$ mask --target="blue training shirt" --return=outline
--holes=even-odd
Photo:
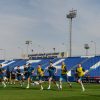
[[[54,76],[56,69],[55,67],[48,67],[49,76]]]

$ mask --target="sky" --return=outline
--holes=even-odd
[[[90,48],[88,52],[90,54],[88,55],[93,55],[95,51],[94,47],[96,42],[96,53],[100,55],[100,45],[99,47],[100,39],[100,10],[99,12],[100,6],[100,0],[0,0],[0,59],[7,58],[5,59],[20,58],[22,53],[26,54],[27,49],[27,45],[24,42],[28,40],[33,42],[30,44],[29,49],[29,53],[32,53],[31,51],[33,48],[33,53],[37,53],[42,52],[53,52],[53,48],[56,48],[56,52],[67,51],[68,53],[69,49],[69,21],[66,17],[66,14],[68,14],[70,10],[75,9],[73,10],[77,10],[77,14],[76,18],[73,19],[72,30],[72,55],[75,56],[81,55],[85,55],[84,43],[85,44],[89,44]],[[90,42],[93,41],[95,42]]]

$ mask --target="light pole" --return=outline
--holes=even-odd
[[[86,51],[86,56],[88,56],[88,49],[90,49],[90,48],[88,44],[84,44],[84,48]]]
[[[95,55],[96,57],[96,42],[94,41],[90,41],[93,43],[94,43]]]
[[[76,12],[78,11],[71,9],[73,10],[69,11],[69,15],[68,13],[66,17],[70,20],[69,27],[70,25],[69,29],[70,37],[69,36],[70,41],[69,42],[69,55],[71,58],[72,54],[72,19],[76,17]]]
[[[29,45],[32,44],[32,41],[28,41],[30,40],[26,41],[25,42],[26,46],[27,44],[27,56],[28,58],[28,54],[29,52],[28,53]]]
[[[54,53],[55,53],[56,49],[57,48],[53,48]]]

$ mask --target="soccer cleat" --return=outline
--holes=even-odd
[[[59,89],[60,90],[62,90],[62,86],[60,84]]]
[[[50,87],[49,87],[46,89],[50,90]]]
[[[21,84],[20,86],[22,87],[24,85]]]
[[[6,88],[6,85],[4,85],[4,88]]]
[[[72,85],[70,83],[69,87],[72,88]]]
[[[39,90],[43,90],[43,86],[42,88]]]
[[[6,85],[3,81],[2,84],[4,87],[5,89]]]
[[[15,85],[15,81],[13,84]]]
[[[29,89],[29,86],[28,86],[25,88]]]
[[[29,87],[26,87],[26,89],[29,89]]]
[[[56,85],[59,89],[59,85],[57,84]]]

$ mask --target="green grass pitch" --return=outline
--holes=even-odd
[[[84,84],[84,85],[86,89],[86,91],[84,92],[81,91],[81,89],[80,85],[76,83],[72,83],[73,88],[72,86],[72,88],[68,87],[68,84],[64,83],[63,86],[63,90],[61,91],[57,90],[56,86],[52,84],[52,86],[51,90],[48,90],[46,89],[48,85],[47,83],[42,84],[44,85],[44,89],[45,90],[41,91],[39,86],[31,86],[30,89],[27,89],[25,88],[26,84],[21,88],[20,85],[16,84],[18,85],[10,85],[5,88],[3,88],[0,84],[0,100],[100,100],[100,84]]]

